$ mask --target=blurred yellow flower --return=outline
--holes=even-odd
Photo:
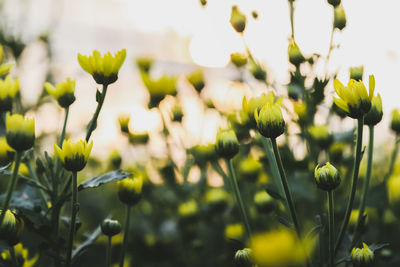
[[[363,248],[353,248],[351,252],[351,259],[354,267],[369,267],[373,266],[374,260],[374,252],[370,250],[368,246],[364,242],[363,244]]]
[[[266,103],[263,107],[259,112],[255,111],[254,115],[257,125],[258,130],[264,137],[269,138],[275,138],[279,136],[284,132],[285,126],[285,122],[283,118],[282,112],[279,104],[274,104]]]
[[[35,138],[35,122],[34,118],[26,118],[20,114],[16,114],[10,115],[7,112],[6,121],[6,139],[10,147],[11,147],[17,151],[22,151],[27,150],[33,147],[34,142]]]
[[[19,89],[19,79],[17,78],[13,81],[10,75],[6,75],[8,76],[4,79],[0,79],[0,112],[11,111],[12,107],[12,103],[15,96],[18,93]]]
[[[13,159],[13,151],[14,151],[8,144],[5,137],[3,136],[1,137],[0,138],[0,166],[2,166],[6,165],[12,161]]]
[[[225,238],[230,239],[241,240],[244,234],[244,229],[242,225],[243,224],[237,223],[233,224],[228,224],[225,229]]]
[[[151,78],[148,73],[142,71],[141,74],[142,80],[150,95],[150,99],[149,108],[157,107],[160,102],[168,95],[176,96],[177,92],[177,78],[175,77],[165,75],[157,80]]]
[[[39,254],[36,253],[32,258],[28,258],[29,254],[29,251],[23,247],[22,243],[19,243],[13,247],[17,258],[23,260],[21,267],[31,267],[35,266],[36,263],[39,258]],[[6,250],[1,253],[1,258],[11,264],[11,260],[12,260],[9,250]]]
[[[251,122],[252,126],[254,126],[255,127],[257,123],[254,116],[255,112],[255,111],[259,112],[263,107],[266,103],[273,104],[275,103],[281,106],[283,99],[282,97],[276,98],[273,92],[271,92],[266,95],[267,94],[263,94],[257,97],[250,98],[248,102],[245,96],[242,101],[242,110],[244,111],[244,115],[247,115],[248,120]]]
[[[121,202],[125,203],[124,204],[132,206],[137,204],[140,200],[142,195],[143,181],[143,175],[140,173],[135,173],[135,174],[122,180],[118,181],[117,182],[118,192],[118,196]]]
[[[12,64],[8,63],[2,63],[3,59],[4,52],[3,47],[4,46],[0,45],[0,76],[7,74],[11,68]]]
[[[47,92],[50,95],[55,99],[57,100],[60,106],[65,108],[70,106],[75,100],[74,92],[75,90],[75,80],[73,80],[69,78],[68,78],[63,82],[58,83],[55,87],[51,84],[52,83],[46,82],[44,85]]]

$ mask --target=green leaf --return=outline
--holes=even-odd
[[[99,103],[101,101],[102,97],[102,93],[97,89],[96,92],[96,102]]]
[[[79,191],[90,188],[95,188],[100,186],[106,183],[114,182],[117,181],[122,180],[132,175],[131,174],[125,172],[121,172],[121,170],[115,170],[117,171],[112,171],[100,176],[96,176],[82,182],[78,187]]]
[[[285,202],[285,198],[281,195],[278,192],[278,191],[274,185],[267,185],[267,187],[265,189],[266,191],[272,198]]]
[[[87,239],[76,247],[72,254],[72,262],[76,261],[77,258],[83,253],[91,246],[92,246],[99,236],[102,234],[100,226],[99,226],[89,235],[88,235]]]

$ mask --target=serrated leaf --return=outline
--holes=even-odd
[[[285,198],[283,196],[278,193],[278,191],[274,185],[267,185],[265,189],[266,191],[272,198],[285,202]]]
[[[118,181],[126,178],[132,175],[131,174],[125,172],[121,172],[121,170],[115,170],[117,171],[112,171],[100,176],[96,176],[86,180],[79,185],[78,188],[79,191],[90,188],[95,188],[107,183]]]

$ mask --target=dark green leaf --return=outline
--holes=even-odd
[[[278,192],[278,191],[274,185],[267,185],[267,187],[265,189],[266,191],[272,198],[285,202],[285,198],[281,195]]]
[[[96,92],[96,102],[99,103],[101,101],[102,97],[102,93],[97,89]]]
[[[94,243],[101,234],[102,234],[100,226],[98,226],[87,238],[87,239],[76,247],[72,254],[72,262],[76,261],[77,258],[92,245],[94,244]]]
[[[276,216],[278,221],[285,226],[289,228],[292,228],[292,224],[285,218],[280,216]]]
[[[79,191],[90,188],[95,188],[100,186],[103,184],[117,181],[122,180],[130,176],[132,174],[124,172],[121,172],[121,170],[115,170],[117,171],[112,171],[100,176],[96,176],[82,182],[78,187]]]

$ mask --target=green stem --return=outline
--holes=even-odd
[[[279,171],[282,185],[284,190],[286,201],[289,208],[289,210],[296,232],[300,239],[301,233],[300,228],[297,217],[293,201],[290,191],[285,172],[283,168],[283,166],[279,152],[276,141],[276,138],[270,138],[271,140],[272,146]]]
[[[112,240],[112,236],[108,236],[107,250],[106,255],[106,267],[111,267],[111,256]]]
[[[14,246],[11,246],[10,249],[9,249],[12,261],[14,267],[18,267],[19,266],[18,263],[17,258],[15,252]]]
[[[125,222],[124,237],[122,246],[121,251],[120,262],[119,266],[122,267],[124,266],[125,253],[128,240],[130,223],[130,219],[131,207],[130,205],[126,205],[126,212],[125,217],[126,215]]]
[[[291,36],[294,41],[294,4],[294,0],[289,0],[290,13],[290,17],[291,31]]]
[[[31,176],[33,180],[39,183],[40,183],[39,178],[37,176],[36,172],[33,168],[32,163],[28,160],[26,165]],[[48,207],[46,198],[42,189],[38,188],[37,188],[40,197],[45,207]]]
[[[334,205],[333,194],[333,190],[331,190],[327,192],[328,198],[328,204],[329,202],[328,208],[328,212],[329,230],[328,228],[329,234],[329,267],[334,267],[334,260],[335,256],[334,249],[334,241],[335,243],[334,236]]]
[[[11,179],[8,186],[7,193],[2,209],[0,217],[0,225],[2,225],[5,215],[6,211],[8,210],[9,204],[11,200],[12,194],[17,184],[18,178],[18,172],[22,156],[22,152],[16,150],[15,155],[15,161],[14,168]]]
[[[398,137],[400,137],[396,134],[395,146],[394,146],[391,157],[388,171],[386,175],[384,177],[384,181],[386,181],[392,174],[393,173],[395,164],[397,157],[399,146],[399,142]]]
[[[235,173],[233,166],[232,160],[230,160],[226,159],[226,164],[227,164],[230,176],[231,183],[234,193],[237,204],[238,205],[242,220],[246,231],[247,237],[249,240],[251,237],[251,230],[246,211],[240,192],[237,181]]]
[[[363,127],[364,117],[361,117],[358,121],[357,131],[356,152],[354,160],[353,174],[353,178],[351,184],[351,190],[349,198],[347,205],[343,222],[339,232],[338,238],[336,242],[335,249],[335,255],[338,251],[345,234],[349,221],[357,186],[358,177],[359,173],[359,169],[361,158],[362,139],[363,131]]]
[[[229,191],[230,190],[234,191],[233,190],[233,187],[231,182],[228,176],[223,170],[218,161],[214,161],[210,163],[212,164],[212,166],[217,173],[223,178],[225,190]]]
[[[59,142],[58,141],[58,146],[61,147],[65,137],[67,121],[68,121],[69,111],[69,107],[66,107],[65,110],[65,116],[62,130]]]
[[[374,134],[374,126],[370,124],[369,129],[369,137],[368,154],[367,163],[366,176],[364,181],[362,190],[360,203],[359,208],[359,215],[357,221],[357,223],[355,229],[355,233],[353,237],[352,246],[353,248],[353,246],[361,231],[360,226],[361,228],[361,222],[363,217],[366,204],[368,189],[372,171],[373,156]]]
[[[72,266],[72,251],[74,239],[75,232],[76,218],[78,211],[79,206],[78,202],[77,177],[77,171],[76,173],[75,171],[71,173],[73,174],[72,181],[72,197],[71,210],[72,208],[71,215],[70,226],[68,243],[67,247],[66,262],[66,267],[68,267]]]
[[[93,131],[96,129],[97,125],[97,120],[101,109],[105,99],[108,86],[109,85],[103,85],[103,89],[99,99],[97,99],[98,104],[95,112],[87,128],[87,131],[85,140],[88,142]]]

